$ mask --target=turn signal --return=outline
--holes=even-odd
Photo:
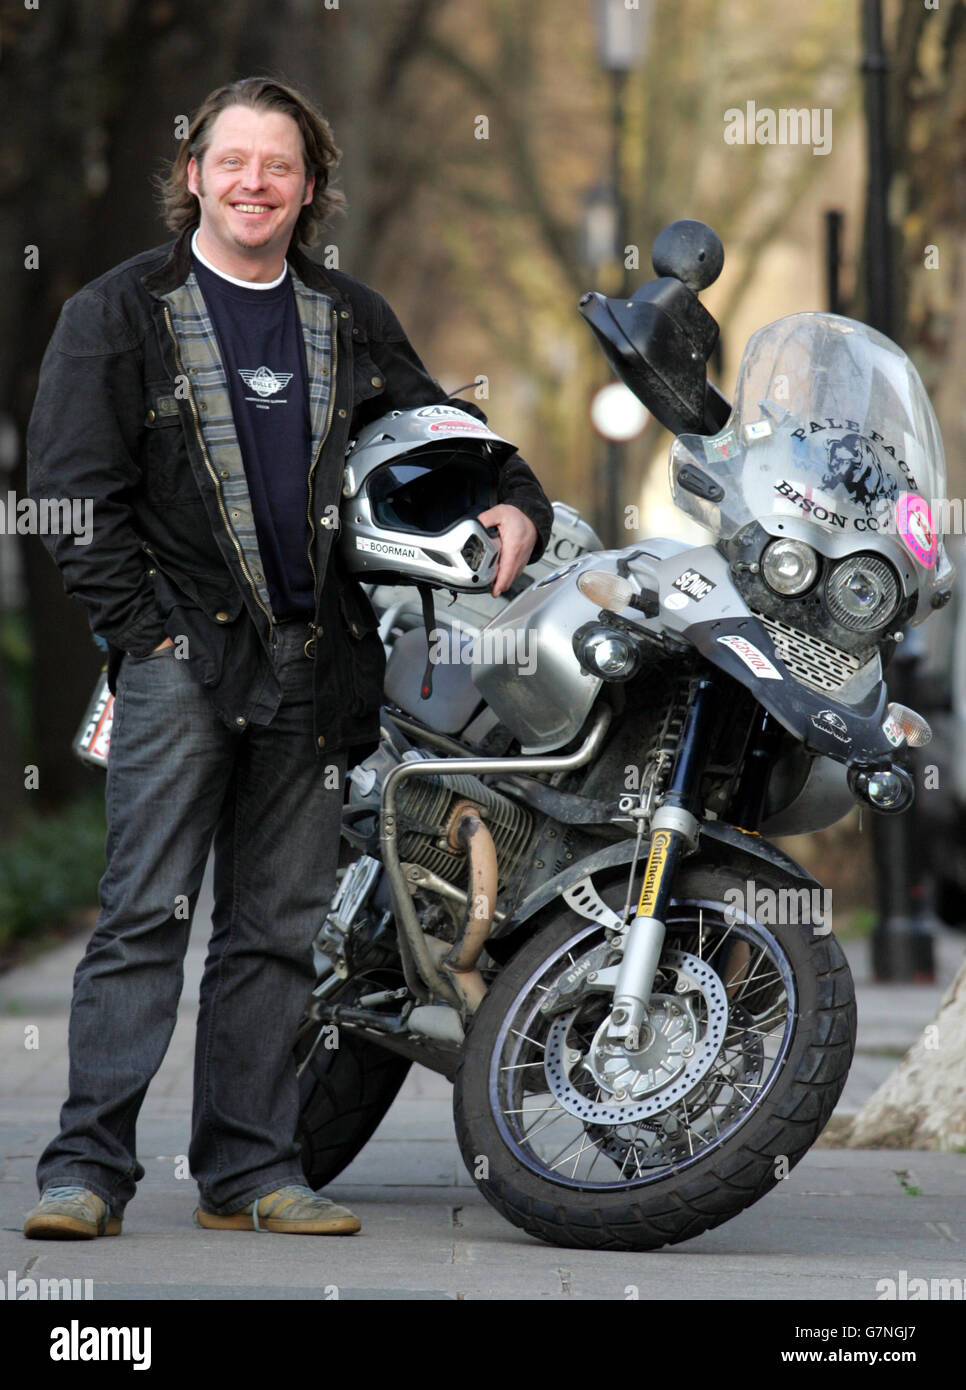
[[[618,611],[628,606],[637,593],[632,584],[625,578],[605,571],[596,571],[590,570],[580,575],[577,582],[578,590],[593,603],[604,610]]]
[[[887,707],[887,713],[899,726],[905,736],[906,743],[911,747],[920,747],[930,743],[932,736],[932,731],[927,721],[915,711],[901,704],[892,702]]]

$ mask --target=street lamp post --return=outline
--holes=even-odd
[[[611,188],[614,237],[611,253],[617,259],[619,280],[616,293],[625,296],[630,292],[625,250],[627,241],[627,201],[622,168],[622,140],[624,124],[624,98],[628,74],[642,59],[645,53],[652,17],[652,0],[643,0],[632,7],[623,0],[594,0],[595,31],[599,61],[611,80]],[[621,444],[610,438],[606,443],[605,498],[601,529],[606,545],[617,546],[620,541],[618,515],[624,455]]]
[[[931,981],[935,978],[934,942],[927,910],[927,878],[918,846],[921,820],[915,803],[899,816],[874,816],[872,834],[879,918],[871,941],[873,972],[877,979]],[[895,280],[889,198],[892,170],[887,103],[889,61],[883,41],[881,0],[863,0],[861,14],[868,170],[865,216],[866,321],[891,338],[896,333]],[[907,640],[898,652],[889,673],[889,693],[915,708],[918,704],[916,643]]]

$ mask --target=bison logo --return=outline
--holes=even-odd
[[[884,498],[893,502],[898,494],[898,483],[885,472],[869,441],[859,434],[850,433],[843,436],[826,441],[827,469],[821,484],[823,490],[838,486],[843,487],[853,502],[864,507],[867,513],[871,513],[874,501]]]

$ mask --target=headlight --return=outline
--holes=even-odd
[[[813,584],[818,572],[818,559],[814,550],[803,542],[792,539],[779,539],[769,544],[762,555],[761,568],[763,576],[772,589],[781,595],[794,596],[803,593]]]
[[[826,598],[831,616],[844,627],[853,631],[870,631],[884,625],[895,613],[899,599],[899,586],[893,569],[887,562],[873,555],[859,555],[850,557],[836,565],[830,573],[825,586]]]

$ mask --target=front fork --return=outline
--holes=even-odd
[[[647,1010],[665,939],[665,917],[681,859],[698,846],[701,777],[706,763],[714,716],[715,682],[710,678],[702,678],[697,684],[683,728],[667,792],[651,820],[652,840],[637,911],[623,935],[623,952],[616,976],[613,1007],[607,1029],[608,1038],[635,1052],[642,1046],[641,1030],[647,1025]]]

